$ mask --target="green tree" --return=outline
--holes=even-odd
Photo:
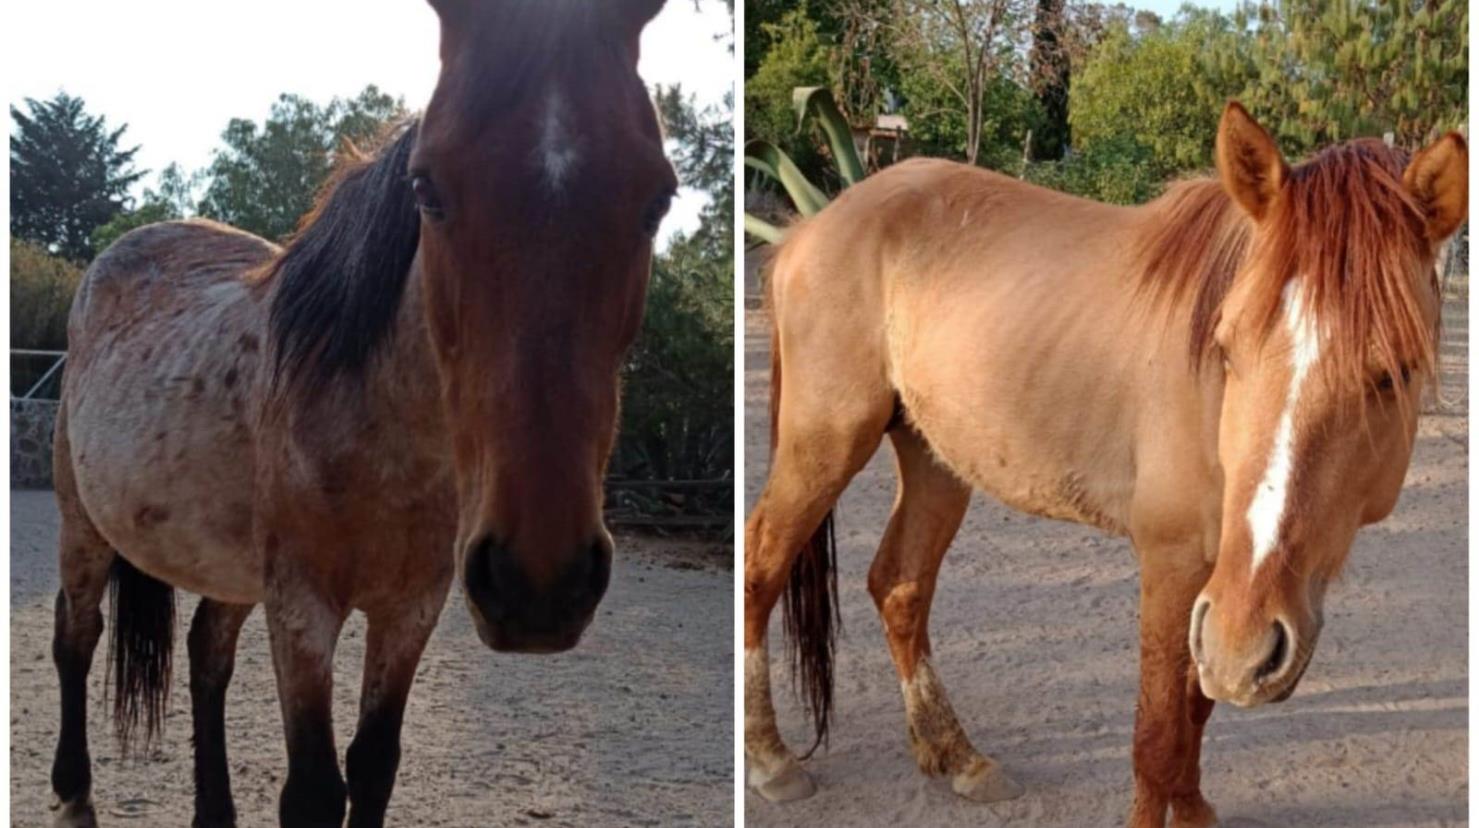
[[[744,93],[747,137],[768,140],[785,150],[802,169],[814,174],[820,171],[823,165],[815,136],[809,131],[798,131],[798,122],[792,106],[792,92],[796,87],[830,85],[830,56],[818,23],[800,8],[784,14],[777,23],[765,25],[764,30],[771,42],[769,50],[752,77],[746,81]]]
[[[1031,65],[1029,79],[1037,98],[1042,117],[1033,133],[1032,158],[1060,159],[1070,142],[1068,111],[1071,70],[1066,36],[1067,20],[1063,0],[1038,0],[1033,30],[1033,46],[1030,55]]]
[[[1289,152],[1299,153],[1355,136],[1393,134],[1397,144],[1411,148],[1423,145],[1443,131],[1462,128],[1467,123],[1468,5],[1461,0],[1427,0],[1399,3],[1370,0],[1278,0],[1257,5],[1245,3],[1232,17],[1241,37],[1236,43],[1222,42],[1208,62],[1225,73],[1247,77],[1237,95],[1278,137]]]
[[[1030,130],[1037,130],[1041,117],[1041,110],[1031,90],[1000,74],[994,74],[987,78],[982,87],[977,152],[977,163],[988,168],[1014,172],[1020,167],[1024,140]],[[959,97],[932,73],[907,73],[901,78],[900,89],[904,102],[900,110],[909,120],[911,150],[916,154],[966,160],[969,138],[966,108],[961,107]]]
[[[181,218],[166,201],[150,200],[146,198],[134,209],[121,211],[106,223],[95,229],[91,235],[91,245],[100,253],[126,233],[134,229],[159,222]]]
[[[93,231],[91,238],[93,249],[101,252],[123,235],[131,230],[154,223],[185,218],[195,214],[195,204],[193,194],[198,176],[186,176],[177,163],[171,163],[159,174],[159,190],[146,188],[137,207],[120,211],[110,220]]]
[[[26,113],[12,106],[9,111],[14,124],[10,146],[11,194],[11,234],[81,263],[93,256],[91,232],[129,205],[128,189],[145,173],[133,169],[133,159],[139,147],[119,148],[126,125],[110,130],[103,115],[88,115],[83,100],[61,92],[47,102],[25,98]]]
[[[989,96],[1003,78],[1015,83],[1025,75],[1020,45],[1028,36],[1032,7],[1026,0],[898,0],[883,24],[887,25],[901,72],[947,91],[965,126],[963,153],[965,162],[975,164],[980,160],[991,119]]]
[[[1147,163],[1157,179],[1210,165],[1220,113],[1227,99],[1236,95],[1247,83],[1247,71],[1238,64],[1228,63],[1226,71],[1218,71],[1204,58],[1209,50],[1232,47],[1238,39],[1227,18],[1217,13],[1187,9],[1173,21],[1136,32],[1124,23],[1115,24],[1101,43],[1093,50],[1070,90],[1070,121],[1074,132],[1076,149],[1089,155],[1099,151]]]
[[[222,135],[226,147],[216,151],[204,175],[206,189],[198,207],[200,214],[241,228],[273,240],[283,240],[295,231],[301,217],[311,209],[316,192],[329,176],[344,142],[367,147],[389,123],[407,115],[402,100],[383,93],[372,84],[352,99],[335,98],[323,107],[299,95],[284,94],[274,103],[267,119],[260,125],[248,119],[232,118]]]
[[[656,97],[672,147],[671,154],[682,185],[708,195],[696,231],[675,234],[654,262],[642,331],[626,363],[622,429],[611,467],[620,476],[647,479],[733,479],[733,396],[732,363],[733,329],[733,98],[727,95],[719,105],[701,108],[678,87],[657,90]],[[722,489],[697,492],[683,501],[681,511],[725,514],[733,493]],[[647,510],[676,508],[650,499],[639,506]]]

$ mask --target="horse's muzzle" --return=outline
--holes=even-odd
[[[533,653],[556,653],[576,646],[609,584],[612,555],[610,541],[603,537],[595,540],[570,557],[563,571],[552,582],[538,587],[508,545],[489,535],[472,545],[465,556],[463,576],[468,603],[480,637],[487,646],[498,651]]]

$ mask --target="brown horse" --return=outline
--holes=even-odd
[[[1220,180],[1183,181],[1146,207],[1116,207],[1073,198],[978,169],[928,159],[900,164],[848,190],[817,217],[792,231],[777,255],[769,286],[774,317],[772,469],[745,531],[745,741],[751,784],[772,801],[809,796],[814,785],[779,736],[771,703],[766,638],[770,611],[786,590],[786,620],[820,741],[828,727],[835,596],[830,509],[886,434],[895,448],[900,489],[868,581],[901,680],[912,750],[924,773],[951,775],[956,793],[987,802],[1021,793],[998,762],[976,751],[958,722],[929,657],[928,614],[941,561],[976,486],[1024,512],[1088,524],[1131,539],[1141,565],[1140,687],[1134,737],[1133,826],[1206,826],[1216,820],[1198,785],[1201,732],[1216,699],[1247,707],[1288,698],[1308,665],[1320,631],[1323,596],[1361,526],[1384,518],[1396,503],[1412,448],[1421,388],[1433,376],[1440,303],[1434,272],[1435,252],[1467,214],[1466,145],[1450,133],[1413,157],[1369,139],[1338,145],[1291,169],[1264,130],[1237,104],[1227,106],[1216,138]]]
[[[124,741],[142,723],[146,743],[160,724],[170,671],[174,587],[203,595],[188,636],[199,827],[234,824],[222,717],[237,635],[254,604],[265,604],[289,756],[279,815],[283,826],[341,825],[367,826],[382,825],[399,759],[399,731],[414,671],[456,572],[481,639],[496,651],[553,652],[575,646],[608,585],[613,543],[602,522],[602,481],[617,419],[619,365],[640,324],[655,232],[676,187],[653,105],[637,72],[638,37],[663,0],[432,0],[441,21],[442,74],[422,118],[402,127],[376,155],[343,168],[285,249],[216,223],[193,221],[150,226],[126,235],[91,265],[69,317],[70,356],[56,435],[55,476],[62,521],[54,654],[61,685],[61,729],[53,774],[58,826],[95,825],[85,724],[86,677],[103,625],[99,601],[112,583],[117,726]],[[367,614],[368,632],[358,724],[341,776],[331,721],[332,660],[340,627],[353,609]]]

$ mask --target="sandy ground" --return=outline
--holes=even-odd
[[[733,814],[732,667],[733,601],[730,547],[622,537],[610,589],[584,641],[572,653],[542,657],[495,655],[480,644],[456,587],[420,667],[407,712],[401,767],[387,823],[403,826],[596,825],[729,825]],[[57,518],[52,492],[12,491],[11,814],[15,826],[49,826],[49,772],[57,726],[56,679],[50,660]],[[164,744],[149,761],[119,762],[101,700],[103,644],[93,667],[90,713],[96,799],[102,823],[187,826],[192,803],[189,706],[183,641],[177,640],[177,677]],[[261,609],[246,625],[226,711],[229,752],[241,828],[276,825],[276,800],[286,766],[280,717]],[[336,727],[341,755],[353,732],[364,638],[363,617],[355,616],[346,627],[336,662]],[[195,598],[182,595],[180,614],[194,613]]]
[[[748,792],[745,817],[749,825],[970,825],[1092,826],[1121,824],[1131,801],[1130,742],[1137,678],[1137,572],[1128,543],[1079,526],[1026,517],[978,495],[944,565],[931,619],[936,665],[965,727],[978,747],[1002,760],[1028,790],[1015,802],[983,806],[956,797],[945,782],[920,775],[907,750],[899,686],[864,582],[888,513],[894,492],[891,449],[884,447],[844,494],[837,515],[843,633],[838,652],[837,711],[829,750],[805,763],[821,788],[810,800],[779,806]],[[1361,531],[1342,583],[1331,588],[1323,638],[1304,682],[1290,702],[1247,712],[1220,705],[1209,724],[1202,767],[1204,792],[1228,824],[1281,826],[1449,826],[1466,824],[1467,802],[1467,312],[1461,304],[1449,303],[1444,354],[1446,413],[1426,415],[1400,506],[1387,521]],[[753,506],[767,469],[768,321],[752,311],[746,342],[746,498]],[[781,665],[772,663],[781,730],[793,747],[810,744],[810,732]]]

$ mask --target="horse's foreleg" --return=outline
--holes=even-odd
[[[1202,695],[1191,663],[1188,642],[1191,609],[1196,597],[1211,572],[1199,549],[1163,548],[1141,549],[1141,685],[1136,714],[1133,755],[1135,783],[1135,799],[1129,822],[1132,828],[1163,828],[1168,807],[1171,811],[1173,828],[1202,828],[1216,824],[1216,814],[1202,796],[1199,787],[1199,756],[1203,727],[1212,710],[1212,702]]]
[[[951,775],[953,789],[962,796],[985,802],[1014,798],[1023,792],[996,761],[976,751],[957,719],[943,687],[930,662],[928,619],[940,564],[967,510],[971,489],[934,460],[921,437],[911,429],[899,427],[889,433],[895,447],[899,484],[894,509],[869,575],[868,586],[885,628],[888,644],[901,682],[911,747],[920,768],[928,775]]]
[[[877,448],[887,410],[859,428],[841,430],[813,429],[807,434],[789,433],[784,429],[766,486],[746,525],[744,578],[745,716],[745,750],[749,765],[749,784],[769,801],[786,801],[810,797],[816,787],[784,742],[777,727],[770,685],[767,633],[771,613],[781,595],[796,557],[836,502],[842,490]]]
[[[224,723],[225,696],[233,673],[239,631],[252,610],[252,606],[223,603],[203,598],[193,618],[188,637],[195,777],[195,812],[192,828],[228,828],[235,825],[236,815],[230,784]]]
[[[346,761],[350,804],[349,828],[378,828],[383,825],[400,758],[400,736],[404,710],[417,666],[445,599],[447,585],[443,584],[423,601],[408,602],[408,606],[369,615],[359,719],[354,737],[348,749]]]
[[[58,498],[62,516],[60,555],[61,588],[56,596],[53,657],[59,680],[61,701],[60,731],[51,777],[56,800],[54,806],[56,828],[88,828],[97,824],[91,797],[91,774],[87,735],[87,678],[103,627],[100,606],[115,553],[92,528],[70,488],[64,485],[59,471]]]
[[[310,585],[312,580],[286,572],[282,564],[269,560],[265,607],[288,752],[288,773],[280,796],[279,817],[282,828],[319,828],[342,825],[346,809],[346,787],[338,765],[332,722],[333,655],[347,609]]]

